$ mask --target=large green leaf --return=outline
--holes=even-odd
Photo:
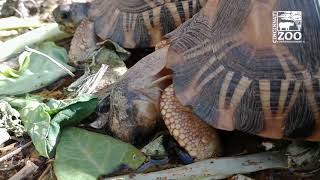
[[[145,156],[137,149],[131,145],[120,141],[105,135],[99,134],[81,129],[77,128],[68,128],[63,130],[60,141],[57,147],[56,156],[54,164],[55,174],[59,180],[95,180],[98,176],[107,174],[117,169],[121,165],[125,165],[133,169],[137,169],[145,160]]]
[[[0,74],[0,95],[15,95],[27,93],[41,88],[49,85],[63,76],[67,75],[67,72],[63,70],[45,57],[37,54],[23,53],[19,59],[20,68],[18,70],[12,69],[8,69]],[[68,65],[67,64],[68,60],[68,56],[66,51],[64,48],[57,46],[52,42],[46,42],[39,45],[36,49],[47,55],[51,57],[70,70],[74,72],[74,68]]]
[[[90,95],[83,95],[73,99],[59,100],[49,100],[46,104],[39,100],[40,98],[29,97],[25,99],[19,98],[3,98],[8,102],[14,107],[16,107],[20,112],[22,121],[26,130],[32,139],[35,146],[40,155],[47,157],[53,157],[55,151],[55,147],[59,138],[61,132],[61,128],[70,125],[76,125],[93,113],[98,103],[98,99]]]

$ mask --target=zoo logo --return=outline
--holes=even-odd
[[[273,32],[273,43],[299,43],[303,42],[302,27],[302,12],[300,11],[273,11]]]

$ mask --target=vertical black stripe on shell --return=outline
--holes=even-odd
[[[315,93],[315,97],[318,109],[320,109],[320,86],[319,79],[315,79],[311,82],[313,82],[313,88]]]
[[[224,77],[225,77],[227,72],[221,72],[221,73],[207,83],[200,91],[200,92],[196,98],[197,100],[192,104],[193,108],[193,111],[203,120],[212,125],[216,124],[215,120],[220,116],[223,116],[223,114],[219,114],[218,110],[219,96],[222,85],[224,81]]]
[[[256,59],[255,63],[256,65],[255,67],[251,67],[253,68],[255,73],[251,73],[257,78],[262,79],[285,79],[286,77],[284,73],[283,69],[277,57],[273,55],[267,56],[262,56],[255,57]]]
[[[233,71],[238,72],[240,73],[249,71],[253,71],[255,66],[255,61],[252,56],[252,48],[245,43],[231,49],[224,58],[226,59],[223,62],[224,65]],[[233,45],[234,43],[235,42],[230,42],[225,44],[223,48],[220,48],[223,50]]]
[[[293,95],[295,86],[295,82],[294,81],[290,81],[289,84],[288,90],[287,92],[287,96],[285,102],[285,106],[283,110],[283,111],[287,111],[288,109],[289,104]],[[283,113],[282,111],[281,113]]]
[[[240,32],[243,27],[246,23],[245,23],[247,16],[251,10],[250,6],[251,2],[251,0],[243,0],[239,1],[231,0],[223,0],[225,1],[220,1],[219,5],[219,9],[217,14],[217,18],[211,20],[216,20],[214,24],[214,27],[212,27],[212,33],[213,39],[221,38],[221,34],[231,34]]]
[[[204,16],[202,12],[200,12],[194,16],[193,17],[191,21],[189,21],[188,26],[184,26],[185,24],[181,26],[187,27],[187,30],[181,31],[179,32],[182,32],[175,35],[179,36],[171,43],[171,49],[175,49],[176,51],[181,52],[186,51],[197,46],[198,45],[202,43],[206,40],[208,36],[207,32],[210,32],[210,28],[209,23],[205,17],[204,19]],[[205,43],[205,45],[199,46],[197,47],[200,47],[207,46]],[[208,46],[212,46],[210,45],[208,43]]]
[[[131,30],[134,28],[133,26],[136,20],[136,18],[135,20],[136,14],[130,14],[130,17],[129,26]],[[140,13],[139,15],[141,15]]]
[[[265,122],[260,95],[260,90],[258,81],[253,81],[241,99],[240,103],[236,110],[235,117],[236,129],[240,130],[241,131],[253,134],[256,134],[262,131],[264,127],[264,120]]]
[[[177,11],[180,17],[181,21],[181,22],[185,22],[188,18],[189,17],[186,18],[182,3],[182,1],[179,1],[175,2],[175,4],[176,8],[177,6]]]
[[[241,78],[241,74],[239,73],[235,73],[232,78],[228,87],[227,90],[226,94],[225,107],[228,107],[230,105],[231,101],[232,98],[236,88],[239,83]]]
[[[235,47],[228,52],[224,58],[223,64],[232,71],[241,73],[245,73],[246,76],[251,79],[286,79],[285,74],[277,56],[274,55],[272,50],[268,49],[265,51],[260,50],[258,51],[253,49],[252,46],[246,43],[244,43]]]
[[[272,80],[270,83],[270,105],[271,111],[273,115],[277,113],[279,108],[279,102],[281,87],[281,80]]]
[[[149,10],[151,11],[148,11],[149,18],[151,26],[154,27],[155,25],[154,23],[154,19],[153,10]]]
[[[286,61],[291,72],[293,72],[293,73],[297,79],[302,80],[300,79],[304,79],[304,77],[302,73],[298,68],[299,67],[297,67],[289,60]]]
[[[136,44],[139,44],[140,47],[147,47],[151,46],[150,43],[151,38],[147,29],[145,25],[144,20],[142,16],[142,14],[139,14],[137,18],[134,30],[134,39]]]
[[[299,139],[301,138],[305,138],[311,135],[313,132],[315,125],[315,116],[311,109],[311,108],[308,103],[306,90],[303,85],[302,87],[301,85],[299,92],[299,94],[293,106],[289,112],[288,116],[285,122],[284,136],[288,138],[295,138]]]
[[[189,100],[185,105],[193,107],[193,112],[203,120],[209,124],[214,125],[216,120],[218,116],[218,107],[220,90],[224,81],[224,78],[227,72],[222,71],[213,78],[202,87],[196,95]],[[174,74],[173,83],[175,86],[175,91],[178,96],[183,93],[186,88],[190,86],[194,81],[194,77],[198,74],[199,69],[195,67],[201,67],[204,65],[204,61],[198,61],[198,59],[194,59],[196,64],[191,65],[190,62],[176,65],[174,68],[175,69]],[[200,80],[195,82],[198,83],[192,88],[196,88],[201,82]],[[186,72],[190,75],[185,76]]]
[[[190,0],[188,2],[188,8],[190,16],[194,15],[193,14],[193,2],[194,1]]]
[[[114,28],[117,30],[115,31],[108,32],[112,34],[106,36],[106,37],[110,37],[110,39],[111,39],[119,44],[123,44],[125,40],[125,39],[124,35],[125,36],[123,24],[123,16],[119,15],[121,16],[118,16],[116,21],[114,25],[114,26],[118,28]]]
[[[206,62],[200,60],[204,60],[208,57],[204,56],[206,57],[198,57],[199,59],[192,58],[187,60],[186,62],[182,62],[174,66],[173,68],[175,71],[173,72],[176,94],[183,92],[183,90],[187,89],[193,80],[193,77],[195,77],[199,70],[199,67],[203,67],[205,63]],[[188,76],[184,76],[187,72]],[[192,65],[189,65],[189,63],[192,63]]]
[[[199,82],[200,83],[210,76],[213,72],[217,70],[221,65],[220,63],[215,63],[208,65],[207,63],[206,66],[209,66],[207,70],[204,72],[203,73],[200,77]]]
[[[127,30],[131,29],[131,20],[130,16],[131,18],[130,13],[125,13],[125,18],[126,22],[125,20],[126,24],[125,22],[125,28],[124,26],[125,30]]]
[[[197,12],[202,8],[199,0],[197,0],[196,3],[196,7],[195,12]]]
[[[171,14],[167,7],[163,6],[162,8],[161,6],[160,18],[160,22],[162,30],[162,34],[164,35],[170,32],[176,28],[174,19]]]

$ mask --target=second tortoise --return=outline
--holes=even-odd
[[[175,0],[165,1],[143,0],[93,0],[95,1],[84,3],[80,3],[64,4],[57,7],[53,13],[56,21],[67,31],[71,32],[75,30],[74,38],[72,40],[71,46],[69,54],[72,62],[76,63],[86,60],[91,53],[98,48],[97,42],[110,39],[125,48],[148,48],[153,47],[162,40],[163,36],[177,28],[181,24],[189,19],[203,7],[207,0]]]

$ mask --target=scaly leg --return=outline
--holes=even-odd
[[[161,96],[160,104],[161,114],[164,120],[166,125],[170,132],[177,141],[179,145],[186,149],[189,154],[197,160],[201,160],[213,157],[220,156],[222,149],[220,141],[215,129],[210,126],[197,117],[189,108],[182,106],[182,105],[175,96],[172,84],[168,88],[166,88]]]

